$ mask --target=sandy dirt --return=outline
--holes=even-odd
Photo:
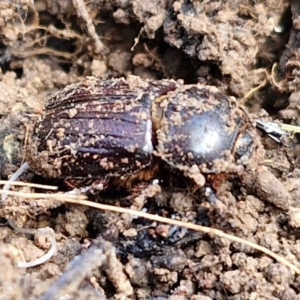
[[[181,79],[188,84],[199,83],[217,86],[223,93],[236,98],[239,103],[245,105],[252,117],[299,125],[299,96],[300,66],[299,62],[300,6],[297,0],[231,0],[223,1],[111,0],[91,1],[51,0],[0,1],[0,170],[2,179],[7,179],[17,170],[23,161],[27,128],[32,119],[41,112],[48,96],[69,84],[78,82],[90,75],[105,79],[136,75],[144,79]],[[9,196],[0,206],[0,299],[100,299],[245,300],[249,299],[288,300],[300,299],[300,276],[283,264],[248,246],[212,235],[119,214],[53,200]],[[161,192],[154,191],[142,184],[135,190],[108,190],[88,198],[94,201],[117,206],[141,208],[151,213],[214,228],[258,244],[285,258],[300,269],[300,225],[299,140],[297,135],[289,137],[280,145],[261,132],[256,132],[266,151],[264,166],[255,168],[254,175],[229,176],[219,189],[217,202],[211,200],[212,195],[192,189],[183,173],[166,170],[159,176]],[[58,186],[62,192],[71,188],[64,181],[41,178],[29,170],[20,177],[22,181]],[[55,238],[57,245],[54,255],[44,263],[35,267],[21,268],[18,263],[33,261],[47,253],[52,246],[49,234]],[[132,194],[145,190],[146,201],[132,204]],[[33,192],[38,193],[44,190],[13,186],[12,191]],[[8,223],[17,225],[19,229],[14,230]]]

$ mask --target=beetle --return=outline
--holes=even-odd
[[[48,178],[94,179],[107,180],[127,187],[137,181],[149,181],[158,174],[159,166],[163,160],[171,167],[181,171],[186,176],[192,179],[198,188],[204,187],[206,178],[227,174],[234,174],[241,176],[246,172],[254,172],[264,157],[265,152],[253,122],[244,108],[238,105],[234,98],[225,95],[213,86],[205,86],[200,84],[186,85],[179,81],[169,80],[143,80],[135,76],[127,78],[104,80],[89,76],[81,82],[70,85],[50,96],[41,115],[31,123],[25,150],[25,157],[30,167],[35,173]]]

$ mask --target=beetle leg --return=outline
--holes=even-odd
[[[91,179],[87,180],[66,179],[65,181],[64,179],[64,183],[69,189],[76,190],[83,194],[96,194],[106,189],[107,187],[107,180],[104,179],[92,180]]]
[[[145,187],[145,183],[140,184],[132,188],[132,194],[125,199],[127,199],[131,200],[131,204],[130,209],[138,211],[142,210],[144,206],[147,199],[147,198],[151,198],[155,196],[156,194],[161,193],[161,188],[159,184],[158,180],[153,180],[152,182],[147,185],[147,187]],[[122,218],[125,222],[126,223],[130,225],[131,221],[136,217],[130,214],[122,214]]]
[[[161,193],[161,188],[159,184],[158,180],[153,180],[152,182],[147,184],[145,183],[141,183],[131,188],[131,192],[130,196],[127,197],[127,199],[131,200],[131,204],[130,209],[136,210],[140,210],[143,208],[147,198],[151,198],[155,196],[156,194]]]

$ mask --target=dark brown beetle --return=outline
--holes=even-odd
[[[171,166],[180,170],[201,188],[205,182],[205,174],[235,173],[240,174],[246,168],[252,170],[265,155],[252,123],[243,108],[237,106],[235,100],[223,95],[216,87],[199,85],[184,85],[172,80],[144,81],[132,75],[127,80],[123,79],[103,80],[92,77],[88,77],[82,82],[68,86],[50,97],[45,106],[44,113],[32,124],[26,148],[26,159],[33,171],[44,177],[57,178],[99,179],[118,178],[120,184],[128,184],[132,179],[149,180],[155,176],[157,168],[155,163],[156,157],[160,158]]]

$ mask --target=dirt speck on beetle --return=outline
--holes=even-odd
[[[4,1],[0,2],[0,65],[1,69],[0,80],[0,154],[1,178],[6,179],[19,167],[24,156],[23,147],[31,120],[39,118],[43,105],[48,97],[68,85],[81,82],[91,75],[104,79],[126,77],[132,86],[144,85],[146,81],[140,81],[129,75],[137,75],[144,79],[182,79],[185,84],[200,84],[214,86],[229,97],[233,96],[258,117],[264,115],[259,109],[264,109],[275,119],[295,124],[299,123],[299,106],[298,17],[300,13],[298,0],[269,1],[168,1],[164,0],[136,1],[84,1],[91,22],[83,22],[74,1]],[[3,226],[0,226],[0,262],[3,267],[0,275],[1,299],[45,299],[54,288],[53,298],[68,294],[73,299],[230,299],[298,299],[300,295],[299,277],[281,264],[249,247],[199,232],[194,232],[174,226],[166,226],[139,218],[129,219],[125,216],[53,201],[28,199],[11,196],[0,207]],[[214,198],[208,191],[195,193],[185,175],[165,167],[156,176],[163,191],[136,204],[151,213],[212,227],[257,243],[283,256],[298,267],[300,250],[299,237],[299,153],[298,137],[294,136],[286,146],[271,142],[265,134],[261,134],[265,153],[265,164],[256,178],[251,177],[251,170],[241,178],[233,176],[211,180],[219,191],[219,203],[208,202]],[[49,250],[50,244],[14,231],[6,223],[6,218],[11,218],[20,227],[30,229],[49,227],[54,229],[58,249],[51,259],[39,267],[21,269],[17,267],[17,262],[36,259]],[[130,207],[135,196],[146,188],[141,184],[132,189],[130,194],[122,189],[106,191],[91,197],[95,201],[121,206]],[[58,185],[61,192],[73,187],[73,181],[47,180],[28,171],[19,180]],[[46,147],[54,149],[65,133],[58,120],[52,132],[44,132],[51,137]],[[90,29],[91,24],[105,48],[100,54]],[[192,97],[180,98],[183,107],[193,105]],[[64,116],[73,119],[80,111],[70,108]],[[30,192],[28,187],[13,187],[15,191]],[[173,123],[182,124],[182,120],[175,115],[171,118]],[[53,172],[61,168],[61,163],[56,159]],[[116,111],[133,108],[130,102],[127,107],[115,107]],[[137,111],[136,118],[143,119],[145,114]],[[72,275],[72,270],[77,272],[76,261],[81,268],[77,274]],[[107,169],[115,166],[103,161]],[[95,144],[97,140],[90,138],[88,143]],[[129,159],[123,158],[121,162],[127,165]],[[105,187],[107,183],[104,179],[99,184]],[[63,285],[59,285],[61,278],[66,279]],[[194,153],[186,153],[190,160]],[[218,168],[225,168],[225,164],[218,164]],[[161,101],[161,107],[168,105]]]

